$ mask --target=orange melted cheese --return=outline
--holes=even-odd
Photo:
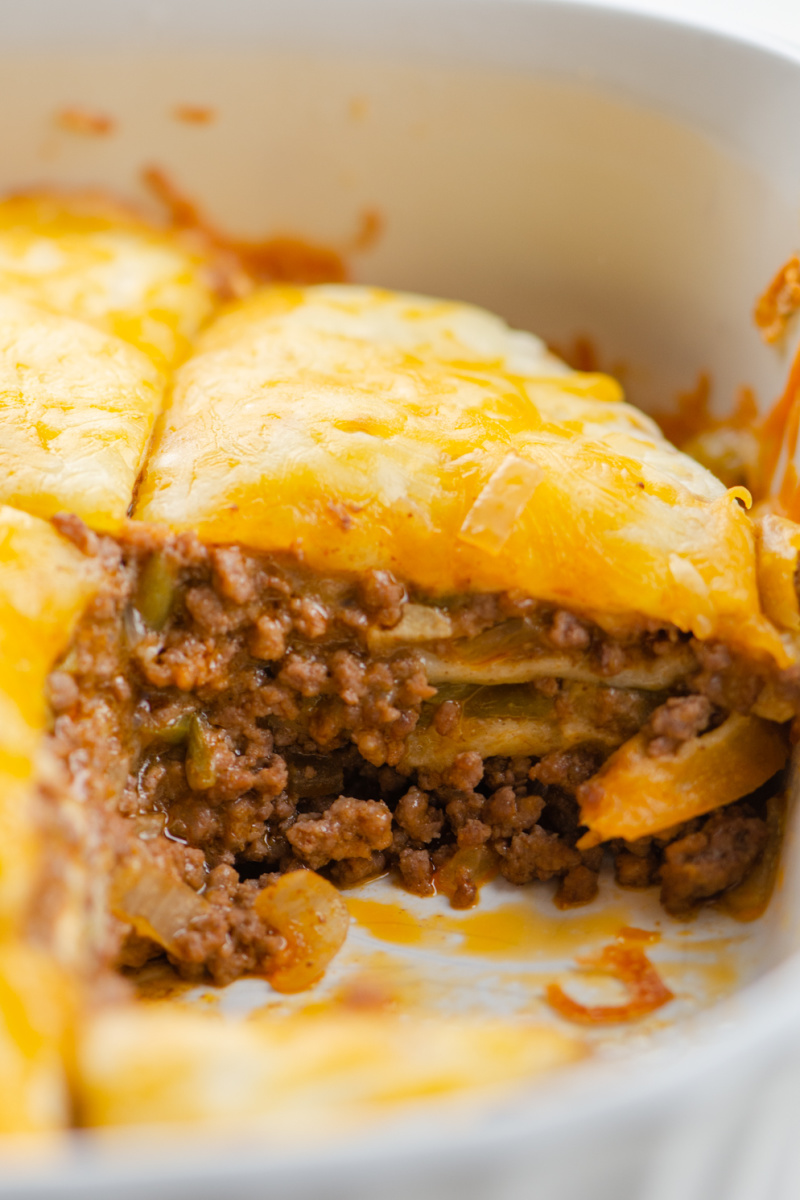
[[[511,331],[499,319],[469,306],[356,287],[264,288],[219,318],[200,339],[197,354],[179,372],[145,473],[135,516],[196,532],[207,542],[238,542],[258,550],[295,552],[314,570],[327,573],[385,568],[433,595],[517,588],[544,601],[570,606],[612,623],[638,616],[677,624],[703,638],[718,637],[786,664],[790,652],[760,609],[752,525],[740,502],[750,503],[743,489],[726,490],[711,474],[668,444],[650,419],[622,400],[619,386],[608,377],[570,372],[533,337]]]

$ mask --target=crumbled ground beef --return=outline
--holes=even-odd
[[[565,873],[580,864],[580,853],[557,835],[544,830],[541,826],[536,826],[529,832],[522,832],[513,836],[501,849],[502,859],[501,872],[506,879],[515,884],[526,884],[534,879],[545,880]]]
[[[374,620],[377,625],[384,628],[392,628],[398,624],[402,616],[402,606],[407,597],[405,588],[388,571],[374,570],[366,573],[359,583],[359,597],[365,610]]]
[[[545,806],[545,800],[539,795],[506,785],[493,792],[483,805],[481,812],[482,820],[490,827],[492,837],[496,839],[508,838],[519,832],[532,828],[538,821]]]
[[[284,944],[282,938],[269,929],[255,911],[253,905],[263,883],[269,879],[240,881],[238,874],[233,868],[221,865],[209,873],[205,894],[210,906],[209,914],[177,937],[179,955],[173,956],[173,963],[185,978],[201,979],[206,971],[217,985],[224,985],[246,973],[265,969]]]
[[[727,647],[719,643],[702,643],[696,640],[692,646],[702,670],[692,684],[698,692],[707,696],[713,705],[723,709],[747,712],[756,700],[764,681],[754,669],[752,664],[739,661]]]
[[[301,817],[287,830],[286,837],[299,859],[313,869],[317,869],[333,861],[358,858],[369,858],[373,852],[387,849],[392,843],[392,813],[381,801],[362,800],[343,796],[336,800],[324,814]]]
[[[564,610],[559,610],[554,614],[549,633],[549,637],[552,643],[560,649],[582,649],[588,647],[590,640],[590,635],[584,624],[573,614]]]
[[[569,869],[562,879],[555,897],[555,901],[558,907],[567,908],[581,906],[589,903],[595,899],[598,893],[598,873],[585,864],[581,863]]]
[[[406,848],[400,851],[398,858],[398,865],[404,885],[413,893],[424,896],[434,894],[434,869],[428,850]]]
[[[656,881],[658,870],[658,859],[653,855],[649,854],[639,855],[628,850],[619,850],[615,856],[615,876],[618,883],[623,887],[636,888],[645,888],[652,885]]]
[[[346,858],[330,864],[327,872],[333,881],[342,888],[352,887],[366,880],[375,878],[385,873],[387,862],[387,855],[373,851],[370,855],[363,857]]]
[[[554,752],[543,757],[529,772],[529,777],[546,785],[554,785],[574,794],[579,785],[591,777],[598,769],[602,761],[602,752],[587,746],[578,746],[567,750]]]
[[[74,644],[49,681],[55,754],[95,826],[90,843],[103,847],[103,879],[134,850],[208,902],[170,950],[183,974],[226,982],[247,971],[265,971],[280,942],[259,916],[253,902],[271,874],[302,866],[323,872],[344,888],[393,868],[410,891],[426,896],[436,889],[437,871],[450,870],[452,902],[467,907],[477,896],[476,862],[493,862],[511,883],[557,880],[556,903],[563,907],[588,903],[595,896],[604,849],[577,850],[582,831],[575,791],[603,765],[607,743],[575,745],[543,756],[483,757],[476,751],[462,751],[438,769],[401,770],[406,744],[435,692],[416,653],[406,647],[375,660],[367,649],[370,628],[392,629],[402,618],[407,591],[388,571],[374,571],[359,580],[310,579],[296,562],[249,554],[236,547],[205,547],[191,534],[168,536],[147,527],[131,525],[118,540],[96,536],[70,516],[56,523],[86,553],[102,559],[109,582],[89,607]],[[763,844],[763,821],[739,805],[638,844],[612,844],[617,878],[626,887],[661,883],[665,907],[677,913],[737,882],[755,861]],[[674,628],[647,627],[616,640],[585,619],[510,593],[462,599],[447,606],[455,637],[470,638],[507,621],[526,622],[545,655],[557,649],[589,657],[598,671],[613,675],[624,668],[631,648],[657,657],[687,642]],[[707,727],[719,709],[741,706],[760,685],[723,647],[694,646],[699,672],[651,714],[647,729],[651,754],[669,753]],[[641,699],[621,687],[603,687],[595,698],[594,727],[628,736],[642,725]],[[103,954],[124,964],[144,961],[159,948],[121,921],[109,919]],[[460,701],[446,699],[426,718],[441,739],[456,737],[463,715]],[[568,725],[575,715],[568,692],[557,679],[545,678],[530,686],[553,701],[559,720]],[[54,829],[58,805],[48,807]]]
[[[742,881],[761,853],[766,842],[766,822],[755,814],[747,805],[736,804],[713,812],[699,829],[673,841],[665,848],[664,861],[660,871],[662,903],[669,913],[680,914],[691,909],[700,901],[734,886]]]
[[[444,737],[448,737],[457,730],[461,720],[462,706],[458,701],[446,700],[437,707],[433,720],[433,725],[437,733]]]
[[[429,795],[413,785],[397,802],[394,813],[394,817],[398,825],[409,834],[410,838],[425,844],[429,843],[440,835],[444,821],[444,814],[432,806]]]
[[[467,751],[456,756],[452,764],[444,773],[444,781],[446,785],[454,789],[467,792],[471,791],[481,781],[483,774],[483,761],[479,753],[475,751]]]
[[[694,737],[706,729],[712,714],[712,703],[706,695],[695,694],[684,697],[671,697],[651,715],[649,726],[649,731],[652,735],[647,747],[648,756],[658,757],[675,753],[680,744]]]

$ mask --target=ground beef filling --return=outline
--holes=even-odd
[[[437,695],[413,649],[401,647],[379,659],[368,652],[370,632],[397,627],[409,596],[388,572],[375,571],[356,581],[308,579],[299,563],[246,554],[234,547],[204,548],[193,535],[170,536],[132,524],[118,540],[99,538],[69,516],[56,523],[85,552],[103,559],[109,582],[85,615],[71,651],[50,677],[49,696],[54,715],[53,746],[73,787],[84,788],[110,878],[132,860],[165,881],[189,912],[188,888],[203,906],[160,944],[118,910],[106,939],[106,957],[132,967],[165,950],[185,976],[227,982],[246,972],[265,971],[282,943],[252,907],[260,890],[278,873],[307,866],[345,887],[390,869],[417,895],[445,889],[457,907],[474,903],[480,875],[497,871],[514,884],[556,880],[559,906],[579,905],[594,899],[604,848],[581,851],[577,790],[601,765],[610,747],[589,742],[542,756],[486,757],[475,751],[460,752],[437,771],[402,766],[409,737],[422,721],[447,739],[460,725],[460,704]],[[766,823],[757,807],[737,805],[645,843],[611,845],[618,882],[635,888],[661,883],[663,903],[678,914],[740,881],[763,850]],[[704,651],[696,660],[697,679],[680,683],[682,694],[659,697],[646,725],[649,754],[665,755],[719,720],[724,709],[745,704],[743,675],[729,655]],[[601,676],[623,670],[629,646],[564,610],[551,611],[513,593],[456,601],[449,614],[456,636],[470,637],[509,619],[538,622],[552,645],[592,655]],[[635,647],[658,656],[682,638],[673,628],[639,630]],[[570,715],[559,679],[536,681],[538,692],[554,698],[565,721]],[[606,707],[616,722],[629,704],[629,693],[609,686]]]

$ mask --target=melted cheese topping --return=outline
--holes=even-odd
[[[0,291],[89,322],[137,346],[162,367],[172,365],[187,354],[191,338],[210,313],[214,303],[212,283],[203,254],[171,233],[152,227],[123,208],[97,196],[69,197],[45,193],[12,197],[0,203]]]
[[[163,377],[145,355],[117,337],[70,318],[58,315],[11,297],[0,295],[0,500],[46,518],[62,511],[75,513],[96,529],[113,529],[127,514],[136,477],[163,395]]]
[[[669,445],[649,418],[623,401],[618,385],[605,376],[569,372],[533,336],[511,331],[497,318],[472,307],[362,287],[266,288],[221,317],[200,340],[197,355],[181,368],[146,471],[135,516],[198,532],[209,542],[235,542],[266,551],[294,551],[319,572],[386,569],[433,595],[518,588],[530,595],[611,621],[650,618],[788,661],[781,639],[760,610],[752,525],[739,500],[750,501],[742,489],[729,491],[707,471]]]

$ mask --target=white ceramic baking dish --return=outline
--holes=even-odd
[[[695,24],[563,0],[133,0],[29,0],[0,10],[0,188],[45,182],[110,187],[142,199],[141,167],[157,163],[228,228],[247,235],[286,230],[347,247],[365,209],[380,212],[383,233],[373,247],[351,254],[355,279],[478,301],[559,344],[590,333],[609,364],[623,363],[630,397],[646,407],[664,408],[708,370],[720,413],[747,383],[767,405],[779,391],[787,361],[763,347],[748,318],[754,297],[800,240],[800,55]],[[785,1117],[798,1093],[793,1064],[800,1033],[800,848],[790,827],[778,890],[766,917],[748,928],[735,994],[646,1036],[634,1030],[611,1052],[473,1111],[432,1110],[338,1141],[289,1147],[141,1133],[71,1138],[33,1154],[8,1146],[0,1170],[0,1197],[297,1197],[431,1197],[654,1198],[777,1196],[794,1169],[774,1149],[793,1140]],[[56,113],[75,106],[114,118],[113,135],[83,138],[57,126]],[[190,126],[173,118],[180,104],[210,105],[217,120]]]

